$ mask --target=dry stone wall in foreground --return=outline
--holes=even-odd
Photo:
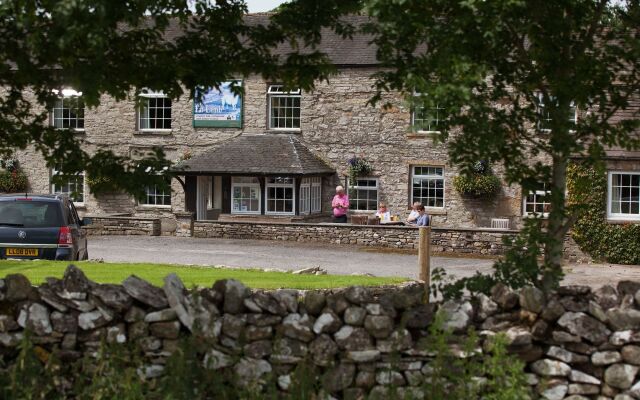
[[[97,349],[102,341],[114,343],[135,342],[144,350],[147,364],[144,370],[148,377],[161,375],[167,358],[176,347],[180,338],[196,334],[206,337],[212,343],[202,360],[203,368],[222,369],[236,373],[236,384],[247,385],[270,376],[286,392],[295,365],[306,359],[318,367],[325,392],[336,398],[379,398],[389,386],[398,387],[401,393],[421,398],[419,386],[429,375],[432,356],[423,346],[436,311],[441,310],[444,316],[444,325],[461,337],[473,326],[485,342],[497,332],[505,332],[510,351],[526,362],[527,380],[535,392],[548,399],[599,399],[632,400],[640,397],[640,282],[622,281],[617,287],[605,286],[597,290],[582,286],[563,287],[547,297],[533,287],[515,291],[496,285],[491,295],[441,304],[424,304],[421,284],[410,284],[397,288],[372,288],[352,287],[342,290],[300,292],[294,290],[252,291],[235,280],[218,281],[210,288],[187,291],[176,275],[167,275],[163,288],[156,287],[134,276],[125,280],[122,285],[100,284],[89,281],[79,269],[69,266],[62,280],[51,278],[36,288],[22,275],[10,275],[0,281],[0,354],[10,363],[26,329],[31,332],[33,342],[44,351],[55,352],[62,360],[73,360]]]

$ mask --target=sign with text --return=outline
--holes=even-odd
[[[196,100],[194,100],[193,123],[194,127],[242,127],[242,109],[243,105],[241,96],[234,94],[231,90],[232,81],[227,82],[223,82],[218,89],[213,87],[207,88],[196,88]],[[238,86],[242,85],[241,80],[234,83]]]

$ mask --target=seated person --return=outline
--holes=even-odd
[[[380,219],[380,222],[390,222],[391,220],[391,216],[390,212],[387,208],[385,203],[380,203],[379,208],[375,215],[377,217]]]
[[[410,213],[406,220],[407,224],[415,225],[417,219],[419,215],[417,208],[422,204],[419,202],[414,202]]]
[[[429,226],[430,224],[430,219],[429,215],[425,213],[425,207],[422,205],[418,205],[417,210],[419,215],[416,221],[415,225],[418,226]]]

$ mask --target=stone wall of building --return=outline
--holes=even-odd
[[[330,211],[330,202],[336,184],[345,182],[347,174],[347,159],[355,155],[365,157],[373,167],[372,177],[379,179],[379,200],[388,203],[392,212],[403,215],[407,212],[410,202],[411,165],[443,166],[445,173],[445,208],[429,210],[435,226],[469,228],[490,226],[491,217],[510,218],[513,228],[518,226],[522,209],[520,188],[505,186],[494,201],[462,199],[453,188],[451,181],[457,173],[457,168],[449,164],[445,144],[434,144],[427,135],[410,133],[411,115],[409,105],[398,95],[390,95],[384,99],[394,105],[391,109],[368,106],[367,102],[373,94],[371,75],[376,70],[372,68],[343,68],[328,82],[319,82],[314,92],[303,92],[301,102],[301,129],[297,133],[304,144],[337,171],[336,175],[324,180],[323,193],[323,211]],[[118,154],[135,156],[158,146],[163,148],[169,159],[175,160],[189,153],[194,155],[216,147],[223,142],[244,132],[275,134],[279,131],[268,130],[267,111],[267,83],[254,75],[243,80],[245,90],[242,128],[194,128],[192,122],[193,101],[185,96],[172,102],[172,128],[170,132],[147,133],[136,130],[137,115],[133,99],[118,101],[105,96],[98,108],[85,110],[85,130],[77,135],[89,153],[102,149],[112,150]],[[80,210],[92,214],[130,213],[136,216],[165,215],[172,212],[184,210],[184,190],[178,182],[173,181],[172,207],[141,206],[130,196],[120,193],[93,195],[85,184],[85,201]],[[27,174],[31,192],[50,192],[50,172],[39,154],[31,147],[16,154]]]
[[[432,377],[434,353],[428,350],[429,329],[437,312],[442,314],[443,327],[454,333],[448,344],[453,357],[480,357],[491,348],[490,344],[496,333],[504,333],[509,352],[524,361],[527,381],[532,391],[546,399],[565,399],[632,400],[640,397],[640,283],[627,281],[595,290],[582,286],[562,287],[547,296],[537,289],[529,287],[516,292],[500,285],[493,288],[490,295],[440,303],[425,304],[422,284],[411,284],[396,288],[351,288],[323,291],[252,291],[236,280],[218,281],[210,287],[188,291],[175,274],[167,276],[161,289],[132,275],[120,285],[98,284],[88,280],[79,269],[69,266],[62,279],[51,278],[36,288],[23,275],[9,275],[0,280],[0,352],[5,363],[14,363],[17,348],[27,329],[40,357],[54,355],[67,363],[96,352],[103,341],[141,347],[144,363],[139,373],[151,380],[165,373],[167,358],[180,346],[179,341],[192,335],[199,337],[198,362],[224,376],[232,376],[234,386],[259,388],[262,382],[272,379],[283,393],[291,387],[295,367],[302,362],[311,363],[319,389],[329,398],[388,398],[390,390],[397,390],[400,398],[422,399],[426,397],[421,385]],[[472,354],[465,353],[461,346],[470,327],[478,332],[479,343]]]

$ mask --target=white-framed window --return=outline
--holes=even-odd
[[[295,213],[294,207],[295,201],[295,179],[290,177],[267,177],[265,186],[266,196],[266,214],[277,214],[290,215]]]
[[[355,182],[349,182],[349,204],[351,210],[374,211],[378,210],[378,197],[379,193],[378,188],[378,178],[357,178]]]
[[[426,207],[439,208],[444,208],[444,194],[445,190],[444,167],[440,166],[411,166],[411,203],[418,202]]]
[[[444,108],[439,106],[437,103],[435,107],[426,107],[420,104],[420,93],[414,93],[414,103],[411,114],[411,126],[414,131],[423,132],[435,132],[439,131],[445,114]]]
[[[303,178],[301,181],[299,199],[299,209],[301,214],[317,213],[321,211],[321,177],[310,177],[308,178]]]
[[[56,90],[52,91],[59,97],[54,102],[50,118],[51,126],[58,129],[72,129],[78,131],[84,131],[84,114],[85,108],[84,103],[81,97],[82,93],[71,89],[65,89],[61,91]]]
[[[140,201],[139,205],[162,207],[171,207],[171,189],[165,190],[161,187],[157,185],[149,185],[145,187],[145,197]]]
[[[66,194],[71,198],[73,202],[79,205],[84,205],[85,181],[85,176],[84,172],[72,175],[64,175],[57,166],[51,170],[51,193],[56,194]],[[58,179],[62,179],[62,182],[58,182]]]
[[[167,131],[171,130],[172,112],[172,100],[161,92],[149,91],[140,94],[141,101],[138,118],[138,127],[139,131],[145,131],[149,132],[154,131]]]
[[[301,181],[299,195],[299,210],[300,214],[310,214],[311,208],[311,186],[309,178],[303,178]]]
[[[608,171],[608,194],[607,215],[609,219],[618,220],[640,220],[640,172]]]
[[[310,177],[311,183],[311,213],[317,213],[321,212],[322,208],[322,199],[321,195],[322,177]]]
[[[301,90],[297,89],[289,91],[285,91],[283,85],[270,85],[268,89],[269,129],[286,130],[299,130],[301,125]]]
[[[547,217],[549,213],[551,191],[547,189],[547,184],[542,184],[535,190],[530,192],[525,196],[523,196],[523,216],[538,216]]]
[[[538,129],[543,132],[549,132],[551,129],[552,118],[548,110],[545,106],[542,94],[540,93],[538,96]],[[578,112],[576,104],[572,101],[569,106],[569,108],[567,111],[567,118],[572,125],[576,125],[578,116]]]
[[[260,184],[258,178],[254,177],[232,177],[232,203],[231,212],[235,214],[261,214],[261,197]]]

